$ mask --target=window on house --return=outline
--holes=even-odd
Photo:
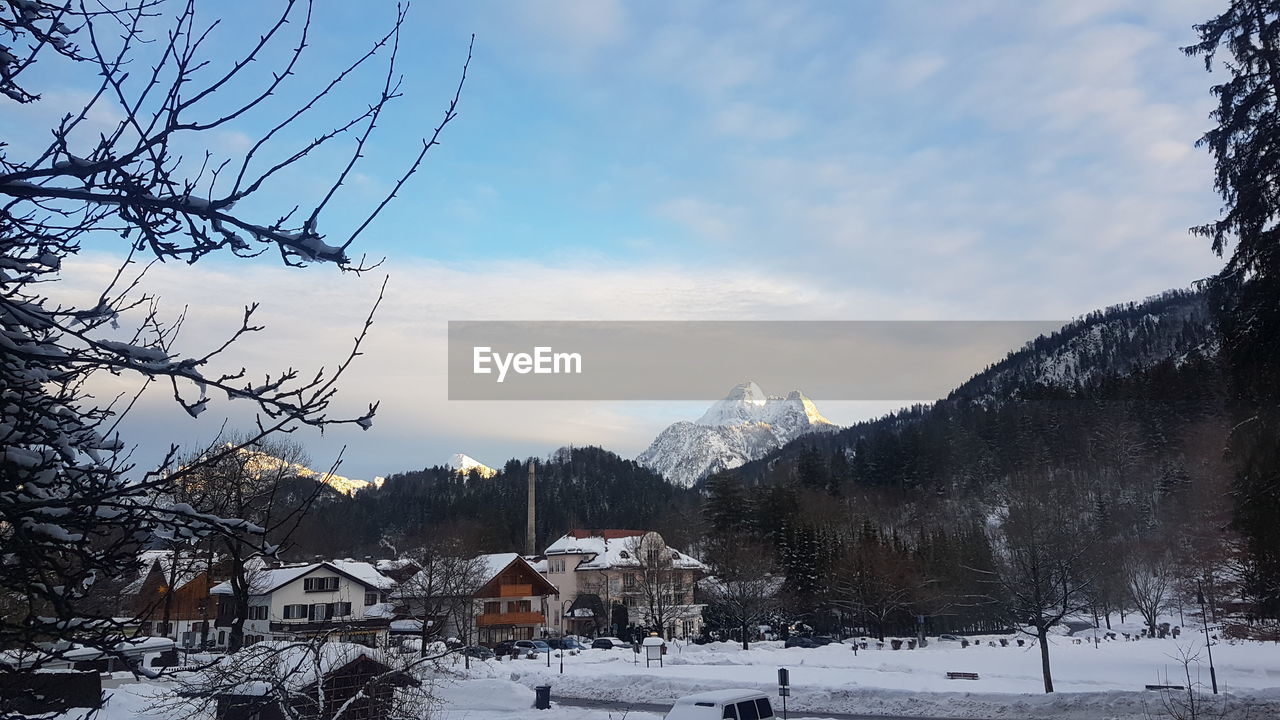
[[[626,573],[623,578],[623,586],[624,590],[634,590],[637,586],[637,576],[633,573]]]
[[[339,578],[335,576],[328,577],[313,577],[304,579],[304,592],[312,592],[337,591]]]
[[[327,605],[328,609],[327,612],[330,617],[344,617],[352,615],[352,604],[349,602],[340,602],[338,603],[331,603]]]
[[[306,604],[292,604],[284,606],[283,611],[283,618],[287,620],[296,619],[303,619],[307,617],[308,607]]]
[[[248,615],[247,619],[252,620],[266,620],[268,617],[268,606],[262,605],[250,606],[248,610]]]
[[[370,606],[376,604],[378,601],[378,594],[375,592],[366,592],[364,598],[364,606]]]
[[[484,608],[483,612],[486,614],[499,614],[501,611],[501,603],[498,601],[490,601],[484,603]]]
[[[308,620],[315,622],[322,622],[328,619],[329,615],[328,613],[329,605],[323,603],[311,604],[309,608]]]

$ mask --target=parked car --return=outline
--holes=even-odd
[[[494,651],[482,646],[468,646],[462,649],[463,655],[473,658],[483,660],[490,660],[494,659],[495,655]]]
[[[815,636],[793,635],[784,642],[784,647],[816,648],[837,642],[834,638],[823,636]]]
[[[501,656],[515,655],[522,656],[538,652],[537,646],[530,640],[506,640],[498,643],[494,646],[493,650],[496,655]]]
[[[581,650],[586,648],[572,636],[557,638],[550,638],[545,641],[551,648],[559,650]]]
[[[951,634],[943,634],[938,637],[939,642],[940,641],[960,642],[961,638],[955,635]]]
[[[591,646],[594,649],[604,649],[625,648],[629,645],[617,637],[602,637],[594,639]]]
[[[775,717],[768,696],[758,690],[742,689],[726,689],[693,694],[678,699],[665,717],[665,720],[722,720],[726,718],[733,720],[771,720]]]
[[[509,654],[514,653],[520,656],[524,656],[547,652],[551,652],[550,646],[545,642],[541,640],[519,640],[515,641],[506,641],[511,643],[510,650],[502,654]],[[500,643],[498,647],[502,647],[506,643]]]

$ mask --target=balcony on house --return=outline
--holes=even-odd
[[[499,597],[507,598],[516,597],[525,597],[533,595],[533,588],[531,584],[505,584],[499,586]]]
[[[487,612],[477,616],[476,623],[478,627],[487,627],[507,625],[545,625],[545,619],[543,614],[539,612]]]

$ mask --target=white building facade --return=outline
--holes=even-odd
[[[607,529],[594,530],[574,529],[548,546],[537,568],[560,590],[559,607],[553,607],[549,623],[563,634],[617,634],[629,628],[658,631],[669,639],[696,637],[702,633],[702,606],[694,602],[694,585],[708,570],[699,560],[666,545],[660,534],[650,531]],[[618,627],[624,614],[628,627]]]
[[[320,634],[331,634],[337,640],[375,646],[396,614],[388,598],[395,582],[380,573],[369,563],[346,560],[331,560],[317,563],[260,568],[253,571],[250,577],[249,613],[244,625],[246,644],[267,640],[285,640]],[[224,581],[209,591],[220,600],[217,627],[219,644],[225,644],[225,633],[230,625],[231,585]]]

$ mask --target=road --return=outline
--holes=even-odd
[[[626,711],[630,710],[640,712],[665,713],[671,709],[671,705],[659,703],[634,703],[593,699],[558,697],[553,695],[552,701],[561,705],[597,709]],[[793,711],[788,712],[788,720],[815,720],[819,719],[842,720],[958,720],[953,718],[914,716],[868,715],[833,712]],[[774,711],[781,719],[781,707],[775,704]]]

